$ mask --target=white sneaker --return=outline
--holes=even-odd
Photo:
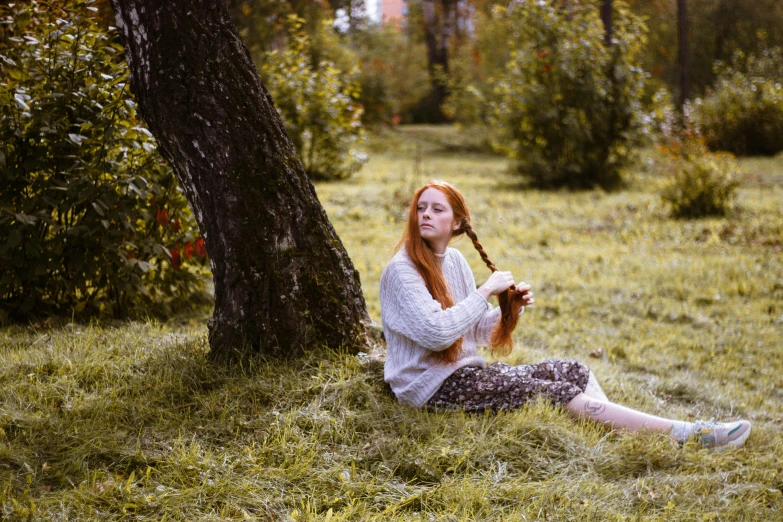
[[[730,447],[739,447],[746,441],[750,434],[751,430],[751,422],[744,420],[734,421],[736,422],[725,423],[706,421],[695,421],[692,433],[704,446],[713,449]]]

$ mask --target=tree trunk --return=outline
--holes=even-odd
[[[131,84],[140,112],[158,142],[163,156],[169,161],[191,205],[208,250],[215,286],[215,312],[209,323],[209,339],[212,357],[222,359],[249,352],[297,352],[312,344],[359,347],[366,341],[365,324],[369,323],[359,277],[318,200],[248,52],[239,37],[223,1],[187,0],[111,0],[124,44],[131,75]]]
[[[612,39],[612,4],[613,4],[612,0],[602,0],[600,11],[601,17],[605,30],[604,36],[605,38],[605,43],[607,47],[611,45]]]
[[[685,102],[689,99],[690,93],[690,71],[689,54],[686,0],[678,0],[678,29],[679,51],[680,87],[680,97],[679,104],[682,113]]]
[[[422,13],[424,21],[425,39],[428,61],[428,70],[434,94],[434,101],[437,105],[440,119],[445,120],[442,114],[441,107],[445,101],[448,94],[445,78],[449,73],[449,65],[448,54],[450,41],[456,30],[456,2],[452,0],[441,0],[441,18],[436,11],[435,0],[422,0]],[[443,76],[438,75],[439,69]]]

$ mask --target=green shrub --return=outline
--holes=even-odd
[[[714,88],[709,90],[704,99],[697,99],[694,106],[694,117],[709,149],[728,151],[738,155],[773,155],[783,150],[783,71],[783,48],[765,49],[759,57],[736,52],[729,66],[718,62],[716,66],[717,81]]]
[[[669,159],[664,161],[665,169],[669,172],[668,181],[661,193],[662,200],[669,206],[673,218],[694,218],[725,215],[732,207],[735,199],[738,183],[736,179],[737,167],[731,154],[709,152],[703,144],[694,138],[689,138],[684,144],[667,149]]]
[[[105,33],[93,22],[92,1],[67,1],[54,6],[36,2],[0,7],[1,36],[0,47],[0,247],[0,314],[23,319],[31,314],[104,312],[119,316],[152,304],[165,312],[164,301],[173,297],[183,301],[203,286],[200,276],[182,268],[205,256],[203,245],[175,177],[156,150],[156,145],[149,131],[136,119],[136,109],[129,92],[127,64],[119,58],[123,48],[116,42],[115,33]]]
[[[261,79],[271,95],[283,121],[286,130],[308,175],[314,179],[344,179],[358,171],[367,159],[367,155],[351,148],[364,138],[361,122],[362,109],[357,100],[360,93],[357,84],[344,72],[336,68],[332,62],[324,60],[314,64],[309,57],[310,39],[302,28],[303,20],[291,15],[289,19],[290,42],[284,51],[272,51],[267,54],[265,63],[260,67]]]
[[[663,143],[668,143],[679,140],[682,132],[693,132],[690,114],[690,105],[686,105],[686,116],[684,120],[685,126],[683,128],[683,119],[673,100],[670,92],[665,88],[659,88],[651,97],[648,107],[652,132],[650,137],[656,142]]]
[[[495,79],[490,99],[490,124],[496,133],[494,137],[497,146],[518,162],[519,172],[538,185],[588,188],[596,185],[610,188],[622,182],[621,170],[635,158],[634,148],[648,133],[648,117],[641,106],[646,73],[637,65],[645,42],[645,29],[640,19],[632,15],[624,5],[616,2],[612,46],[604,46],[604,29],[595,6],[572,3],[570,16],[551,2],[527,0],[516,2],[509,13],[512,31],[508,40],[510,55],[502,77]]]

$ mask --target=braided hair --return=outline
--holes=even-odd
[[[433,298],[441,304],[442,309],[447,309],[455,304],[435,255],[420,235],[417,218],[417,204],[423,192],[429,188],[435,188],[444,194],[452,208],[455,219],[461,226],[453,232],[453,237],[465,233],[472,241],[474,246],[491,271],[497,271],[496,267],[489,258],[471,226],[469,212],[463,196],[454,186],[446,182],[435,180],[419,188],[412,197],[408,215],[408,221],[402,237],[397,246],[397,250],[404,245],[409,256]],[[522,303],[523,294],[515,292],[513,285],[510,289],[498,295],[501,312],[501,320],[493,331],[489,343],[493,353],[499,352],[503,355],[509,354],[513,346],[511,334],[516,326]],[[454,362],[458,359],[462,349],[462,337],[445,350],[433,353],[431,356],[444,362]]]
[[[493,354],[497,352],[507,356],[511,351],[513,346],[511,335],[517,324],[524,294],[515,291],[515,287],[513,284],[509,289],[499,294],[498,299],[501,310],[501,319],[493,330],[489,343]],[[498,270],[496,266],[489,258],[471,226],[469,218],[464,218],[459,229],[469,237],[482,259],[493,273]]]

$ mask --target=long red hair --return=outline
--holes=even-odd
[[[442,272],[438,258],[420,234],[417,209],[419,199],[424,191],[430,188],[436,189],[443,193],[452,208],[455,222],[460,223],[460,227],[452,233],[452,237],[464,234],[469,237],[482,259],[491,271],[497,271],[496,267],[488,257],[471,226],[469,210],[463,196],[457,188],[444,181],[434,180],[417,189],[411,200],[406,227],[395,251],[404,245],[409,257],[424,280],[428,290],[435,300],[439,302],[444,310],[455,304]],[[513,291],[513,287],[498,295],[501,312],[501,319],[494,329],[489,342],[493,354],[498,353],[508,355],[514,346],[511,335],[518,321],[519,312],[522,306],[522,294]],[[444,362],[453,362],[458,359],[462,348],[462,337],[444,351],[433,352],[433,356]]]

